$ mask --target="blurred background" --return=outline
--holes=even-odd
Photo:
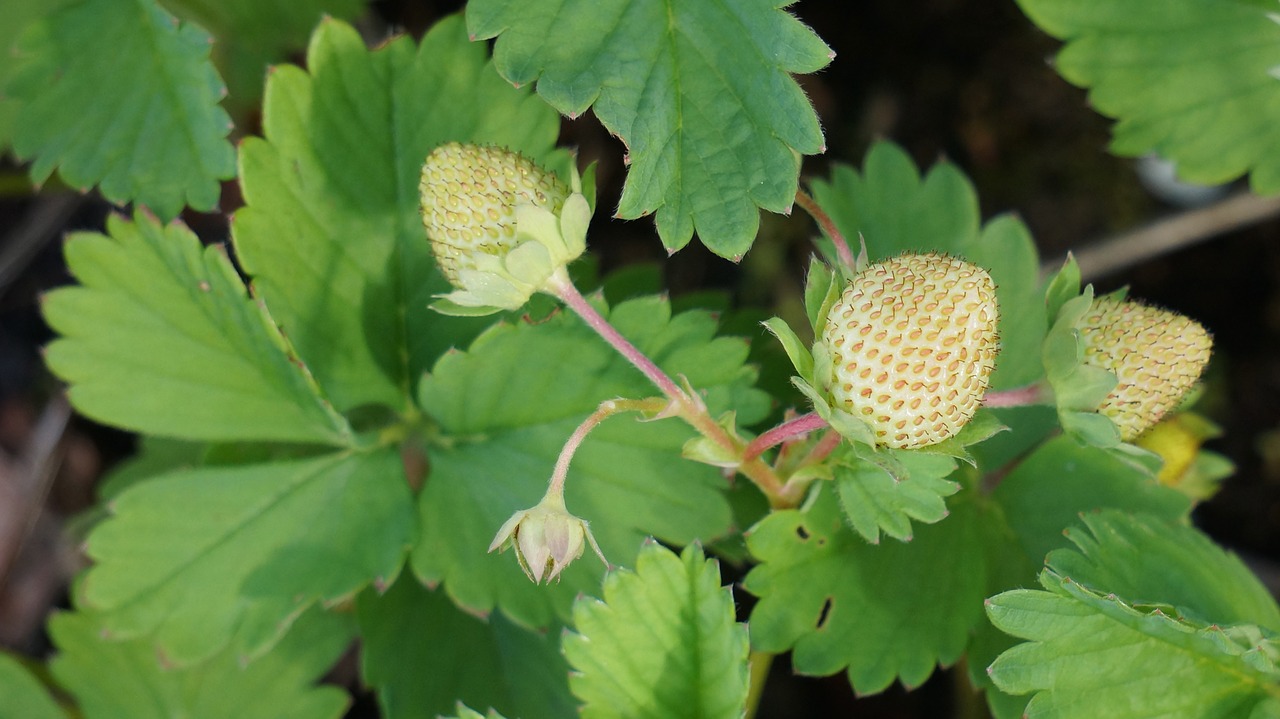
[[[824,71],[800,79],[822,118],[829,151],[806,161],[804,175],[825,178],[833,162],[858,164],[872,142],[886,138],[901,144],[923,168],[945,157],[959,166],[976,185],[984,219],[1010,211],[1021,216],[1033,233],[1047,266],[1056,266],[1068,249],[1077,252],[1087,276],[1102,293],[1128,284],[1133,295],[1194,317],[1213,331],[1216,348],[1200,410],[1223,428],[1225,435],[1206,446],[1231,458],[1238,468],[1219,494],[1196,510],[1195,521],[1216,540],[1241,554],[1274,590],[1280,583],[1280,201],[1250,196],[1244,183],[1218,188],[1190,188],[1173,182],[1157,159],[1119,159],[1107,152],[1111,122],[1090,109],[1085,92],[1064,82],[1050,66],[1059,43],[1035,28],[1012,1],[975,3],[956,0],[919,0],[908,7],[889,0],[805,0],[789,8],[815,29],[838,55]],[[59,186],[56,176],[36,195],[20,165],[0,155],[0,646],[38,657],[50,650],[41,625],[52,607],[65,606],[68,582],[84,561],[64,529],[92,504],[97,481],[136,449],[136,438],[71,415],[41,360],[41,348],[52,338],[39,313],[41,294],[70,280],[61,259],[61,237],[70,230],[99,230],[113,207],[93,193],[84,196]],[[710,288],[726,291],[740,304],[766,310],[797,298],[816,229],[804,214],[764,215],[760,239],[740,266],[716,258],[696,244],[668,259],[649,220],[617,222],[601,212],[592,231],[593,251],[603,272],[640,263],[659,266],[673,295]],[[778,661],[759,716],[970,717],[945,673],[910,695],[897,688],[857,703],[842,675],[825,680],[792,678],[783,660]],[[563,125],[562,141],[599,163],[600,207],[616,205],[623,179],[622,146],[588,115]],[[372,44],[398,30],[419,35],[438,17],[461,8],[462,2],[374,1],[358,23]],[[227,216],[241,204],[235,183],[226,184],[220,214],[187,213],[183,218],[207,243],[227,240]],[[238,134],[259,132],[252,101],[233,96]],[[366,696],[354,706],[350,716],[371,716],[373,704]],[[353,669],[333,679],[354,684]]]

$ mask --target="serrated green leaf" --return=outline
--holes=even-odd
[[[642,375],[575,317],[562,313],[540,324],[499,325],[483,335],[467,352],[446,354],[421,384],[422,408],[440,424],[450,443],[432,454],[432,474],[421,495],[423,536],[411,558],[416,573],[430,582],[442,581],[451,597],[472,611],[487,613],[496,605],[521,624],[543,627],[555,617],[567,621],[573,596],[594,591],[604,567],[589,555],[571,564],[557,585],[542,588],[529,582],[510,555],[485,554],[497,530],[513,513],[535,505],[544,492],[560,448],[581,421],[605,399],[650,397],[657,393]],[[630,567],[642,539],[649,534],[675,544],[711,540],[729,530],[730,511],[723,493],[725,482],[717,469],[678,458],[680,449],[694,433],[678,419],[641,422],[632,414],[611,417],[590,433],[568,469],[567,511],[586,520],[611,563]],[[716,322],[709,312],[693,311],[674,316],[663,299],[647,298],[625,302],[608,313],[612,324],[672,376],[683,375],[705,395],[714,417],[734,407],[743,423],[758,421],[769,406],[750,385],[755,373],[744,366],[747,344],[736,338],[713,338]]]
[[[36,22],[58,11],[73,0],[11,0],[5,4],[5,22],[0,24],[0,149],[10,146],[14,123],[21,108],[21,102],[7,95],[5,89],[19,65],[17,61],[17,44],[26,29]]]
[[[1260,193],[1280,190],[1280,164],[1273,150],[1280,142],[1280,129],[1272,119],[1280,116],[1280,92],[1275,68],[1280,65],[1280,29],[1275,20],[1274,7],[1265,3],[1143,0],[1118,4],[1097,0],[1019,0],[1023,9],[1040,27],[1068,43],[1057,58],[1056,68],[1069,82],[1090,89],[1089,104],[1103,114],[1117,119],[1111,150],[1130,157],[1154,151],[1175,162],[1181,179],[1213,185],[1252,171],[1252,184]]]
[[[861,234],[866,240],[869,259],[874,261],[894,256],[906,251],[939,251],[960,255],[965,247],[974,244],[979,236],[980,220],[976,193],[961,171],[949,162],[939,162],[923,177],[905,151],[890,141],[874,143],[864,158],[862,172],[843,164],[834,167],[830,182],[819,180],[811,182],[814,199],[831,217],[842,234],[852,242]]]
[[[1264,716],[1280,708],[1276,687],[1280,680],[1280,648],[1268,630],[1259,630],[1251,617],[1274,627],[1280,612],[1264,587],[1236,560],[1189,526],[1171,524],[1154,517],[1111,511],[1085,516],[1086,530],[1071,537],[1080,550],[1058,550],[1040,580],[1048,591],[1017,590],[1000,595],[988,601],[988,615],[1000,629],[1031,642],[1009,649],[992,664],[990,672],[997,685],[1008,692],[1033,695],[1025,713],[1027,717],[1184,718]]]
[[[224,88],[209,59],[209,36],[195,25],[178,23],[152,0],[84,0],[47,16],[27,30],[18,46],[21,65],[8,83],[7,94],[20,102],[12,139],[18,158],[34,160],[30,173],[36,183],[44,182],[56,168],[67,183],[82,190],[98,183],[104,196],[117,203],[137,202],[169,220],[186,205],[202,210],[214,209],[220,197],[220,181],[235,175],[234,152],[227,138],[232,122],[218,105]]]
[[[189,663],[218,651],[235,636],[235,652],[252,657],[269,649],[297,616],[314,603],[347,597],[371,582],[392,582],[416,533],[412,501],[397,452],[384,450],[366,454],[343,454],[246,466],[201,467],[157,477],[126,490],[110,504],[113,517],[99,525],[88,539],[88,552],[97,562],[85,579],[82,592],[87,605],[104,612],[103,624],[113,635],[129,638],[151,633],[173,663]]]
[[[870,260],[879,260],[907,252],[938,251],[961,257],[988,270],[996,285],[1000,307],[999,328],[1002,348],[991,386],[998,389],[1029,383],[1041,374],[1034,352],[1045,333],[1044,323],[1023,310],[1028,303],[1038,304],[1039,272],[1037,254],[1026,227],[1016,218],[1000,217],[980,228],[977,196],[971,183],[958,168],[946,161],[935,164],[923,178],[906,152],[891,142],[878,142],[867,152],[861,173],[849,166],[836,165],[830,181],[813,181],[812,192],[819,205],[830,215],[845,238],[865,237]]]
[[[116,642],[104,637],[105,626],[94,614],[59,613],[49,621],[49,630],[59,651],[51,663],[52,673],[76,701],[85,719],[168,719],[179,716],[190,719],[318,719],[342,716],[350,700],[344,691],[334,686],[312,686],[326,673],[352,640],[351,621],[346,617],[313,611],[301,618],[273,652],[246,666],[233,651],[224,651],[196,667],[180,668],[164,665],[147,638]]]
[[[429,591],[406,573],[383,595],[367,590],[358,597],[356,606],[362,641],[362,675],[366,684],[376,692],[384,719],[433,719],[461,703],[494,708],[525,719],[556,719],[574,714],[577,706],[568,688],[568,667],[559,651],[559,632],[532,633],[515,626],[496,613],[485,621],[459,611],[441,591]]]
[[[70,383],[69,398],[80,412],[105,423],[157,435],[202,440],[309,441],[340,445],[352,442],[350,426],[328,406],[303,366],[297,364],[278,329],[250,297],[221,247],[202,248],[192,232],[175,223],[164,227],[140,214],[133,222],[114,216],[107,220],[110,237],[86,233],[73,235],[66,244],[67,264],[82,286],[58,289],[48,295],[43,307],[46,320],[62,337],[49,346],[45,357],[51,369]]]
[[[961,253],[970,261],[988,270],[996,284],[996,292],[999,309],[1000,350],[990,382],[993,389],[1006,389],[1028,384],[1043,376],[1043,367],[1039,360],[1039,347],[1047,330],[1047,322],[1043,313],[1032,310],[1041,301],[1038,254],[1029,231],[1021,220],[1011,215],[1002,215],[991,220],[973,240],[964,244]]]
[[[1056,550],[1046,560],[1053,573],[1100,592],[1114,593],[1130,605],[1169,605],[1178,610],[1178,618],[1203,623],[1260,625],[1274,632],[1280,631],[1280,610],[1270,592],[1235,555],[1218,547],[1206,536],[1185,525],[1171,523],[1150,515],[1129,515],[1113,510],[1081,515],[1083,527],[1071,527],[1064,534],[1076,547]]]
[[[1186,516],[1190,509],[1190,501],[1177,491],[1161,485],[1152,478],[1101,449],[1081,444],[1070,437],[1060,436],[1047,442],[1024,460],[1002,480],[992,496],[1002,506],[1008,524],[1013,528],[1028,558],[1037,563],[1041,562],[1048,552],[1066,545],[1062,530],[1075,523],[1081,513],[1109,507],[1135,512],[1145,512],[1172,520]]]
[[[559,0],[473,0],[467,6],[467,24],[475,39],[497,38],[493,56],[500,74],[516,85],[536,82],[539,95],[571,118],[591,108],[603,124],[626,143],[631,168],[616,215],[629,219],[655,212],[659,234],[670,251],[684,247],[696,231],[704,245],[723,257],[737,258],[749,249],[759,226],[758,208],[787,213],[796,193],[800,154],[818,154],[825,149],[816,114],[790,73],[814,72],[829,63],[831,52],[812,31],[781,9],[787,3],[771,0],[730,3],[698,2],[657,3],[616,0],[566,6]]]
[[[343,19],[355,18],[365,7],[365,0],[159,0],[163,5],[180,18],[196,22],[215,36],[213,56],[228,87],[227,105],[233,112],[250,110],[260,102],[269,64],[283,60],[289,51],[301,49],[318,21],[327,16]]]
[[[306,72],[294,66],[277,67],[268,80],[263,119],[265,139],[248,138],[241,146],[240,169],[247,206],[236,213],[233,232],[236,251],[256,288],[340,410],[370,403],[407,407],[416,378],[449,346],[465,343],[492,321],[446,318],[426,308],[448,285],[436,270],[420,219],[418,185],[422,162],[432,147],[449,140],[488,142],[506,145],[542,162],[548,160],[559,126],[555,113],[530,93],[513,90],[488,66],[483,45],[468,43],[460,17],[438,22],[416,48],[410,38],[398,37],[370,52],[354,29],[338,21],[324,21],[311,40]]]
[[[66,714],[52,698],[48,689],[14,657],[0,652],[0,697],[4,698],[0,705],[0,719],[66,719]]]
[[[743,715],[748,687],[747,661],[749,648],[746,628],[735,622],[734,600],[730,587],[722,587],[718,562],[706,559],[699,546],[687,546],[680,556],[651,541],[639,552],[635,571],[620,570],[607,575],[603,588],[603,601],[587,597],[576,601],[573,614],[576,632],[565,635],[563,652],[576,671],[569,679],[574,694],[584,702],[580,715],[589,719],[603,717],[690,717],[735,719]]]
[[[874,544],[879,542],[881,531],[896,540],[910,541],[912,537],[911,519],[928,524],[937,522],[948,516],[945,499],[959,490],[959,484],[946,479],[956,467],[955,460],[946,456],[905,452],[896,453],[906,472],[906,479],[897,479],[880,467],[864,461],[842,461],[835,466],[834,479],[841,505],[850,524],[865,540]]]
[[[761,598],[749,620],[753,648],[770,652],[793,651],[793,667],[802,674],[827,675],[846,667],[853,689],[862,694],[882,691],[897,678],[908,688],[924,683],[937,664],[949,664],[959,658],[982,615],[981,604],[986,579],[980,515],[970,501],[952,501],[950,518],[936,524],[919,526],[911,543],[887,542],[870,546],[847,527],[832,489],[822,484],[804,510],[775,511],[748,533],[748,547],[761,564],[750,571],[743,586]]]

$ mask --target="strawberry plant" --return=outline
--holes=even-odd
[[[1189,515],[1231,468],[1200,444],[1215,430],[1192,410],[1211,357],[1211,327],[1119,292],[1097,295],[1071,257],[1045,278],[1030,230],[1013,214],[982,221],[973,184],[947,160],[923,169],[889,140],[802,179],[803,158],[827,152],[819,117],[797,79],[840,60],[784,3],[473,1],[424,30],[370,43],[351,22],[368,10],[352,0],[210,4],[184,0],[17,2],[1,70],[0,134],[37,182],[95,191],[119,208],[100,229],[69,234],[64,257],[75,282],[47,294],[41,312],[56,335],[44,357],[82,416],[142,435],[141,454],[99,486],[99,504],[74,526],[87,561],[65,608],[48,617],[49,660],[0,654],[0,717],[340,717],[364,694],[382,717],[738,717],[757,713],[776,657],[804,676],[841,676],[858,696],[920,686],[946,668],[971,711],[998,717],[1271,717],[1280,715],[1280,607],[1242,562],[1194,527]],[[1240,0],[1108,3],[1019,0],[1033,22],[1066,42],[1056,67],[1115,122],[1116,154],[1163,153],[1191,180],[1219,182],[1247,174],[1260,193],[1280,188],[1274,157],[1280,29],[1262,3]],[[761,309],[711,292],[668,296],[627,269],[596,271],[618,225],[643,227],[667,253],[706,251],[728,265],[769,249],[769,223],[796,208],[810,219],[798,301]],[[625,147],[626,177],[612,205],[598,198],[595,158],[556,143],[564,120],[597,123]],[[179,218],[229,211],[227,241],[205,243]],[[359,678],[342,677],[343,656],[355,658]]]

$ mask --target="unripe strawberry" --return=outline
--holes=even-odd
[[[834,406],[863,420],[872,428],[877,444],[894,448],[920,448],[950,439],[974,416],[988,387],[999,345],[997,327],[998,311],[994,284],[986,271],[956,258],[933,253],[916,255],[907,254],[868,266],[855,277],[829,312],[819,343],[830,363],[830,374],[824,379]]]
[[[1212,342],[1210,335],[1200,324],[1180,314],[1134,302],[1105,297],[1096,300],[1078,325],[1086,364],[1102,368],[1117,375],[1118,384],[1097,410],[1116,424],[1124,441],[1132,441],[1155,424],[1170,410],[1176,407],[1184,396],[1197,382],[1210,357]]]
[[[438,266],[457,291],[445,297],[460,306],[518,309],[532,293],[543,289],[548,276],[581,254],[585,246],[585,232],[590,213],[575,172],[571,187],[519,154],[499,147],[451,142],[436,148],[428,156],[421,171],[420,191],[423,222]]]

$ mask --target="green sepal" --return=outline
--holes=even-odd
[[[973,467],[977,467],[977,461],[966,447],[980,443],[1002,432],[1009,431],[1009,427],[1001,422],[994,413],[984,410],[979,410],[970,421],[963,426],[960,431],[953,436],[941,442],[909,450],[897,450],[905,452],[940,455],[963,461]]]
[[[1119,430],[1109,418],[1094,412],[1068,411],[1059,411],[1059,419],[1064,431],[1078,440],[1088,445],[1105,449],[1111,449],[1121,445]]]
[[[1045,301],[1048,320],[1052,324],[1058,316],[1063,304],[1069,300],[1079,295],[1082,279],[1081,271],[1073,255],[1069,253],[1062,267],[1049,281],[1045,291]]]
[[[796,334],[785,321],[777,316],[763,322],[763,326],[773,334],[779,341],[798,374],[802,377],[808,377],[813,374],[814,362],[812,355],[801,339]]]
[[[443,315],[458,317],[478,317],[491,315],[505,310],[495,307],[462,305],[443,297],[428,305],[430,309]]]
[[[838,281],[838,273],[827,265],[817,256],[812,256],[810,262],[806,282],[804,300],[808,317],[816,337],[831,308],[838,299],[842,291],[842,283]]]
[[[873,430],[867,423],[854,415],[837,408],[833,408],[819,392],[808,382],[800,377],[792,377],[792,384],[807,398],[812,402],[815,412],[843,437],[849,440],[874,447],[875,439]]]
[[[741,450],[737,448],[726,448],[704,436],[699,435],[690,439],[683,445],[681,454],[685,459],[722,468],[736,468],[741,464],[742,458]],[[716,422],[732,437],[737,437],[736,424],[736,413],[731,411],[721,416]]]

